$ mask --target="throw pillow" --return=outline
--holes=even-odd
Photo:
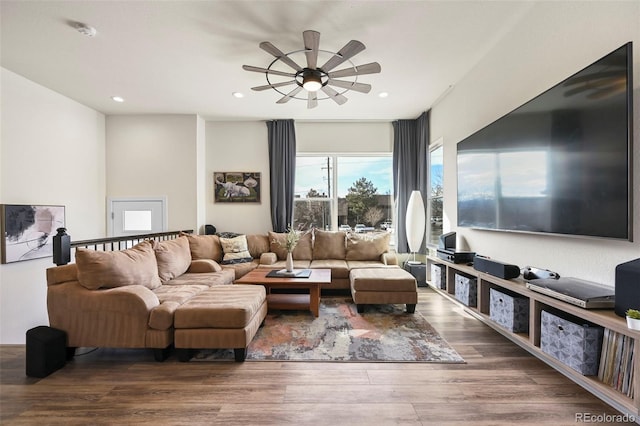
[[[311,260],[313,255],[312,242],[312,236],[311,232],[306,232],[301,235],[295,248],[292,253],[293,259],[298,260]],[[279,260],[285,260],[288,252],[284,246],[286,241],[286,233],[277,233],[269,231],[270,251],[276,254]]]
[[[246,235],[241,235],[234,238],[220,238],[220,242],[224,253],[222,264],[231,264],[249,262],[253,260],[248,250]]]
[[[181,236],[175,239],[163,241],[154,241],[153,246],[158,266],[158,274],[162,283],[164,283],[185,273],[189,267],[191,262],[191,256],[189,242],[186,236]]]
[[[223,253],[219,237],[215,235],[203,235],[181,234],[186,236],[188,240],[192,259],[211,259],[218,262],[222,260]]]
[[[380,260],[382,254],[388,251],[389,247],[390,233],[385,233],[383,234],[361,235],[355,234],[351,234],[347,237],[346,254],[346,260]]]
[[[315,229],[314,232],[315,241],[313,247],[313,260],[344,259],[346,255],[345,242],[346,233],[341,231],[324,231]]]
[[[157,288],[161,286],[155,254],[151,242],[144,241],[129,249],[118,251],[99,251],[81,248],[76,249],[75,257],[78,273],[78,280],[86,289],[95,290],[102,288],[112,288],[131,285],[141,285],[151,289]]]

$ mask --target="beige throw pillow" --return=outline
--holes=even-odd
[[[153,245],[158,267],[158,274],[162,283],[164,283],[185,273],[189,267],[191,262],[191,256],[189,242],[186,236],[181,236],[175,239],[163,241],[154,241]]]
[[[151,289],[161,286],[156,259],[151,242],[144,241],[129,249],[118,251],[98,251],[81,248],[76,249],[75,258],[78,271],[78,282],[88,289],[95,290],[102,288],[112,288],[131,285],[141,285]]]
[[[388,251],[389,247],[390,233],[385,233],[383,234],[365,235],[351,234],[347,237],[346,256],[346,260],[380,260],[382,254]]]
[[[220,238],[220,242],[224,253],[222,264],[233,264],[238,263],[251,262],[253,259],[248,249],[246,235],[241,235],[234,238]]]
[[[216,235],[204,235],[182,234],[188,238],[192,259],[211,259],[220,262],[223,256],[223,251],[221,246],[219,237]]]
[[[340,259],[345,259],[346,252],[345,245],[345,241],[346,233],[341,231],[324,231],[315,229],[314,234],[315,240],[313,246],[313,260]]]

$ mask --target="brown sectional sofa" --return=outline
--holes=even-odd
[[[352,269],[375,268],[398,268],[397,255],[389,250],[390,234],[384,233],[369,235],[362,235],[336,231],[317,230],[303,234],[292,253],[294,261],[294,268],[299,269],[316,268],[331,269],[332,275],[331,285],[322,287],[325,289],[350,289],[349,273]],[[266,235],[258,234],[241,235],[234,238],[246,241],[247,257],[242,258],[246,262],[225,264],[225,253],[222,247],[222,241],[229,240],[215,235],[197,235],[185,234],[189,240],[192,258],[212,260],[220,264],[223,269],[234,269],[237,279],[255,268],[284,269],[287,252],[282,247],[286,234],[270,232]]]
[[[284,268],[286,253],[279,243],[286,235],[271,232],[265,235],[256,234],[224,239],[214,235],[198,235],[184,234],[173,240],[143,242],[127,250],[108,252],[77,248],[75,256],[76,263],[47,269],[47,302],[50,326],[67,332],[68,347],[107,347],[154,348],[156,359],[163,360],[172,344],[177,348],[232,348],[236,350],[236,360],[244,359],[244,351],[267,314],[266,295],[263,287],[254,285],[231,285],[235,279],[256,268]],[[332,283],[327,288],[350,290],[350,270],[357,269],[388,268],[399,269],[395,253],[389,252],[389,233],[371,237],[317,230],[303,235],[293,253],[295,268],[327,268],[332,270]]]
[[[233,302],[213,307],[204,315],[209,316],[213,313],[219,316],[249,307],[254,316],[246,319],[246,324],[232,324],[228,330],[218,330],[219,333],[239,333],[243,339],[221,339],[223,343],[251,340],[266,315],[266,294],[263,287],[231,285],[236,275],[232,269],[223,269],[212,260],[192,260],[187,237],[181,237],[174,240],[158,242],[145,241],[130,249],[120,251],[106,252],[83,249],[76,249],[76,263],[47,269],[47,303],[50,326],[67,332],[67,346],[71,349],[78,347],[107,347],[154,348],[157,361],[164,359],[170,346],[174,343],[175,329],[174,323],[175,317],[185,303],[202,294],[217,295]],[[244,329],[248,326],[252,334],[248,338]],[[230,346],[235,349],[243,348]]]

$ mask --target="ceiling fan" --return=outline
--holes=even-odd
[[[365,45],[358,40],[351,40],[337,52],[319,49],[320,32],[309,30],[303,32],[304,49],[284,53],[271,43],[266,41],[259,44],[259,47],[272,55],[276,58],[265,68],[247,65],[243,65],[243,70],[264,73],[268,84],[251,88],[256,91],[272,89],[284,96],[275,103],[283,104],[292,99],[307,100],[307,108],[315,108],[320,100],[331,99],[340,106],[349,100],[343,95],[350,90],[367,94],[371,89],[371,85],[358,82],[358,77],[362,75],[378,73],[382,70],[377,62],[360,65],[354,65],[350,59],[365,49]],[[300,66],[293,58],[303,53],[306,58],[306,67]],[[351,66],[335,71],[331,70],[346,62]],[[329,57],[322,66],[318,66],[318,61],[321,56]],[[303,89],[307,91],[307,97],[297,96]],[[326,97],[318,97],[319,90],[323,92]],[[293,89],[280,89],[293,85]],[[342,78],[353,77],[347,80]],[[289,68],[294,69],[292,73]]]

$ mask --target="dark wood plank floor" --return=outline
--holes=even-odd
[[[0,424],[156,424],[335,425],[371,425],[394,424],[421,425],[567,425],[576,424],[576,413],[588,413],[595,416],[621,414],[469,315],[456,305],[431,290],[420,289],[418,309],[450,344],[465,358],[467,364],[270,362],[180,363],[174,355],[163,363],[154,362],[151,351],[102,349],[76,358],[62,369],[42,380],[25,376],[25,346],[0,346]],[[590,424],[626,424],[612,422]]]

